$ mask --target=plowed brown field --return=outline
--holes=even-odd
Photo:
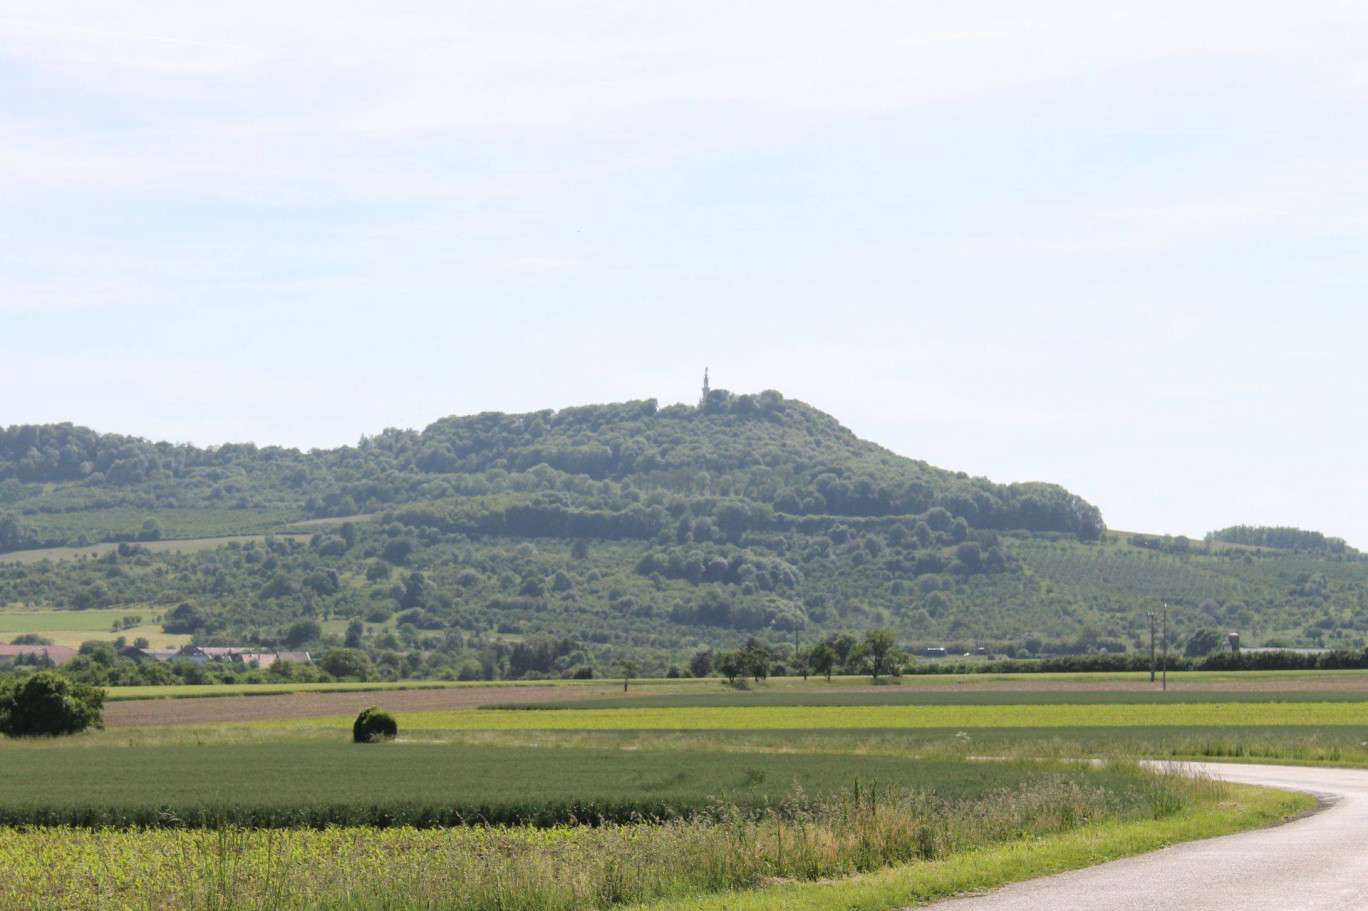
[[[621,686],[606,685],[602,687],[574,686],[467,687],[463,688],[358,692],[302,693],[275,695],[118,701],[105,704],[106,727],[141,727],[298,719],[352,714],[367,706],[378,705],[392,712],[410,712],[474,708],[494,704],[514,704],[583,699],[594,695],[621,694]]]

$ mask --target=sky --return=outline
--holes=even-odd
[[[828,411],[857,433],[902,454],[1001,481],[1053,480],[1099,505],[1111,528],[1195,536],[1236,522],[1313,527],[1368,548],[1368,370],[1368,6],[1360,2],[768,2],[315,2],[209,4],[8,0],[0,9],[0,424],[68,422],[156,439],[333,447],[390,426],[421,428],[441,416],[649,398],[693,402],[707,366],[714,386],[742,392],[774,388]]]

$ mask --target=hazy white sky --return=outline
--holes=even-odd
[[[639,398],[693,400],[705,364],[717,385],[743,392],[771,388],[811,402],[894,451],[999,480],[1057,480],[1097,503],[1113,528],[1194,534],[1238,521],[1320,528],[1368,548],[1364,341],[1368,318],[1368,6],[1361,2],[701,3],[236,2],[211,11],[205,3],[6,1],[0,20],[0,423],[67,421],[155,438],[333,446],[388,426],[423,426],[441,415]]]

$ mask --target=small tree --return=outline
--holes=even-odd
[[[391,714],[377,707],[373,706],[363,709],[358,715],[353,726],[353,742],[358,743],[372,743],[392,739],[397,735],[397,722]]]
[[[714,665],[714,654],[711,649],[704,648],[695,652],[690,659],[689,665],[692,676],[700,678],[706,677],[712,672]]]
[[[1185,649],[1185,654],[1189,657],[1204,657],[1219,648],[1224,638],[1220,632],[1214,629],[1205,628],[1196,630],[1188,639]]]
[[[744,671],[743,665],[739,652],[729,651],[721,654],[717,662],[717,668],[727,679],[730,684],[734,684]]]
[[[23,678],[9,680],[0,685],[0,733],[9,736],[48,736],[77,733],[91,726],[102,727],[104,693],[101,689],[74,681],[49,671],[42,671]]]
[[[374,667],[367,653],[361,650],[352,648],[332,648],[325,653],[320,662],[322,669],[335,678],[354,678],[363,682],[372,676]]]
[[[747,640],[741,659],[747,674],[751,675],[757,683],[768,677],[772,661],[772,654],[769,648],[753,637]]]
[[[895,672],[903,653],[897,647],[895,634],[891,630],[875,629],[867,632],[865,638],[851,651],[850,664],[865,664],[877,683],[881,675]]]
[[[828,683],[830,683],[833,670],[837,662],[837,655],[834,649],[827,643],[823,642],[815,645],[808,652],[807,661],[813,672],[822,674]]]
[[[638,662],[628,659],[623,659],[619,664],[623,674],[624,680],[623,689],[625,693],[628,689],[629,680],[640,674],[640,668]]]

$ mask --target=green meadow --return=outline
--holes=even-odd
[[[1163,726],[1212,727],[1263,725],[1294,726],[1368,726],[1368,703],[1360,702],[1238,702],[1151,704],[943,705],[755,706],[738,707],[720,706],[667,708],[539,709],[516,711],[461,710],[414,713],[405,719],[409,730],[524,730],[529,731],[672,730],[760,730],[972,728],[1038,728]],[[320,719],[315,724],[337,724],[341,719]]]

